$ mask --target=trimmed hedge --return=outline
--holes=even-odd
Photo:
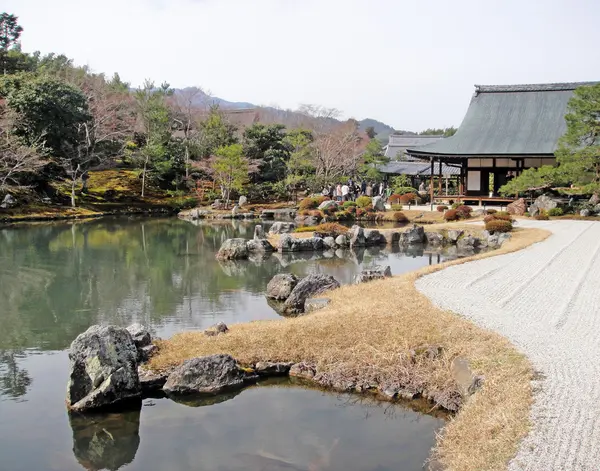
[[[489,221],[485,223],[485,228],[488,232],[493,233],[499,232],[502,233],[507,232],[511,232],[513,228],[512,222],[510,221],[499,219],[494,219]]]
[[[436,209],[437,209],[438,212],[443,212],[449,209],[450,208],[446,205],[438,205]]]
[[[403,212],[397,211],[393,213],[392,218],[395,222],[407,222],[409,221],[405,214]]]
[[[359,208],[365,208],[370,205],[371,205],[371,197],[365,196],[361,196],[356,199],[356,203]]]

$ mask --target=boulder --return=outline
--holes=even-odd
[[[450,242],[454,244],[457,243],[458,239],[462,236],[464,232],[461,230],[448,230],[447,233],[447,238]]]
[[[3,199],[2,203],[0,204],[0,208],[4,209],[8,209],[14,207],[17,203],[16,199],[10,194],[8,192]]]
[[[589,200],[589,204],[595,206],[599,204],[600,204],[600,196],[596,193],[594,193],[590,198]]]
[[[284,234],[279,238],[278,247],[279,251],[284,252],[316,251],[320,251],[324,249],[324,244],[323,239],[318,237],[306,238],[297,238],[293,237],[288,234]]]
[[[385,245],[387,242],[385,237],[377,230],[364,230],[365,244],[367,246]]]
[[[282,209],[266,209],[261,212],[260,219],[294,219],[296,216],[296,210],[291,208],[284,208]]]
[[[428,244],[434,246],[439,246],[443,245],[445,240],[442,234],[441,234],[437,232],[426,232],[425,235]]]
[[[580,212],[580,216],[585,217],[591,216],[592,214],[590,210],[588,209],[582,209]]]
[[[254,239],[246,242],[246,246],[249,253],[264,253],[273,252],[276,250],[267,239]]]
[[[350,238],[349,243],[350,247],[364,247],[366,244],[366,240],[363,228],[357,225],[353,225],[348,233]]]
[[[391,245],[398,245],[400,241],[400,232],[395,232],[387,231],[384,236],[386,240],[387,243]]]
[[[157,352],[158,352],[158,348],[155,344],[152,344],[145,346],[138,349],[138,362],[140,363],[144,363],[150,360],[151,357]]]
[[[313,312],[324,308],[332,301],[328,298],[309,298],[305,300],[304,309],[306,313]]]
[[[413,227],[408,230],[404,232],[400,233],[400,243],[404,245],[409,245],[422,244],[427,240],[425,234],[424,228],[413,223]]]
[[[242,195],[239,198],[238,202],[238,206],[241,207],[245,206],[247,204],[248,200],[246,196]]]
[[[385,204],[383,198],[380,196],[376,196],[372,198],[372,205],[376,212],[377,211],[385,211]]]
[[[472,250],[476,248],[479,244],[479,240],[471,235],[468,234],[458,239],[457,243],[457,247],[460,249],[465,250]]]
[[[142,395],[146,395],[154,393],[161,390],[165,383],[169,374],[168,372],[157,372],[150,370],[148,370],[140,366],[138,369],[138,374],[142,391]]]
[[[255,372],[260,376],[280,376],[287,375],[290,369],[294,362],[258,362],[255,366]]]
[[[390,266],[374,266],[374,267],[367,269],[362,270],[355,278],[355,283],[357,284],[367,282],[374,280],[383,279],[387,277],[391,277],[392,275]]]
[[[127,327],[128,332],[130,333],[133,340],[137,349],[148,346],[152,343],[152,338],[150,332],[147,328],[137,322]]]
[[[260,240],[265,238],[265,235],[264,230],[262,225],[256,225],[254,231],[254,240]]]
[[[323,201],[318,207],[318,209],[323,211],[331,209],[335,209],[337,208],[337,204],[335,201],[331,200],[325,200],[327,201]]]
[[[215,257],[220,260],[226,260],[247,259],[249,255],[249,251],[247,245],[247,241],[242,238],[235,238],[231,239],[228,239],[224,242]]]
[[[335,240],[336,245],[343,248],[348,247],[350,242],[347,236],[343,234],[338,236],[337,236]]]
[[[224,322],[219,322],[208,328],[209,329],[204,330],[204,334],[208,336],[216,336],[220,334],[224,334],[228,332],[229,330],[227,326]]]
[[[305,302],[307,298],[314,297],[314,295],[340,287],[340,283],[331,275],[317,274],[311,274],[300,281],[294,288],[285,302],[283,308],[285,313],[300,313],[304,312]]]
[[[332,249],[336,249],[337,247],[334,237],[328,236],[330,237],[327,237],[323,238],[323,243],[325,247],[325,248]]]
[[[296,224],[289,222],[275,222],[271,227],[269,231],[270,234],[278,234],[289,233],[293,232],[296,228]]]
[[[548,195],[540,195],[535,201],[529,208],[529,212],[532,217],[537,215],[541,210],[547,211],[557,207],[561,204],[561,200],[560,200]]]
[[[221,209],[224,207],[224,203],[219,199],[215,199],[211,206],[214,209]]]
[[[246,374],[237,364],[234,358],[226,354],[218,354],[187,360],[173,371],[169,375],[163,389],[169,395],[186,394],[199,394],[214,395],[242,388],[245,383],[256,379],[256,376]]]
[[[282,301],[287,299],[290,295],[292,291],[298,283],[298,278],[292,274],[282,273],[274,276],[268,283],[266,291],[266,297],[269,298]]]
[[[117,405],[124,402],[141,397],[141,388],[137,370],[138,351],[130,332],[123,327],[93,325],[85,332],[81,334],[72,342],[69,353],[70,365],[70,375],[67,390],[67,405],[71,410],[83,411]]]
[[[240,213],[240,208],[238,205],[234,205],[234,206],[231,211],[231,214],[233,218],[236,218]]]
[[[452,376],[459,389],[460,394],[464,397],[467,397],[475,393],[483,384],[483,376],[474,375],[470,368],[467,360],[457,356],[452,362],[451,369]]]
[[[522,198],[520,198],[515,201],[511,203],[507,206],[507,212],[512,215],[521,216],[523,216],[527,210],[527,206],[525,200]]]
[[[296,377],[306,379],[313,379],[316,373],[316,368],[312,365],[306,363],[302,362],[298,363],[292,365],[289,371],[289,377]]]

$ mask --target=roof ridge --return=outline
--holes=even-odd
[[[600,81],[590,81],[586,82],[563,82],[539,84],[524,84],[502,85],[475,85],[476,94],[481,93],[515,92],[525,92],[548,91],[570,91],[582,86],[587,86],[600,84]]]

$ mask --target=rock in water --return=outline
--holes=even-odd
[[[507,212],[510,214],[519,216],[523,216],[527,210],[527,206],[525,200],[522,198],[520,198],[512,203],[510,203],[507,207]]]
[[[275,249],[267,239],[255,239],[247,241],[246,246],[249,253],[260,253],[264,252],[266,253],[275,251]]]
[[[267,286],[266,295],[269,298],[282,301],[287,299],[290,295],[292,291],[298,283],[298,278],[292,274],[276,274],[269,282]]]
[[[317,294],[340,287],[340,283],[331,275],[315,274],[311,274],[300,281],[294,288],[285,302],[283,308],[284,312],[292,314],[304,312],[304,305],[307,298],[313,297]]]
[[[67,406],[73,410],[82,411],[116,405],[125,401],[141,397],[141,390],[137,367],[138,352],[132,337],[127,329],[114,326],[104,326],[94,325],[77,337],[71,345],[69,353],[70,363],[70,377],[67,390]]]
[[[223,243],[216,256],[217,259],[222,260],[247,259],[249,255],[246,240],[242,238],[234,238],[227,240]]]
[[[379,279],[383,279],[392,276],[390,266],[375,266],[369,269],[362,270],[360,274],[356,275],[355,279],[355,283],[357,284]]]
[[[289,222],[275,222],[271,227],[269,231],[270,234],[280,234],[293,232],[296,228],[296,224]]]
[[[412,228],[400,234],[400,244],[410,245],[421,244],[427,240],[425,234],[424,227],[414,224]]]
[[[383,200],[381,196],[376,196],[372,198],[372,205],[376,212],[377,211],[385,211],[385,205]]]
[[[458,239],[463,235],[463,231],[461,230],[448,230],[447,233],[447,238],[450,242],[454,244],[457,243]]]
[[[254,235],[254,240],[260,240],[265,238],[265,234],[262,225],[257,225],[255,226]]]
[[[127,329],[131,335],[137,349],[150,345],[152,341],[151,335],[148,329],[139,323],[135,323],[127,327]]]
[[[443,245],[444,241],[444,237],[440,233],[434,232],[426,232],[425,234],[428,245],[437,246]]]
[[[214,355],[187,360],[170,374],[162,389],[168,394],[202,394],[213,395],[242,388],[247,381],[256,378],[247,376],[245,372],[239,368],[234,358],[225,354]]]
[[[367,246],[371,246],[384,245],[387,243],[386,238],[377,230],[364,230],[365,242]]]
[[[357,225],[353,225],[349,232],[350,238],[349,247],[364,247],[366,244],[366,240],[363,228]]]

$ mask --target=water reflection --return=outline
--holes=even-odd
[[[27,370],[20,367],[17,360],[26,356],[21,351],[6,351],[0,350],[0,399],[4,396],[10,399],[16,400],[25,395],[29,386],[31,385],[32,381]]]

